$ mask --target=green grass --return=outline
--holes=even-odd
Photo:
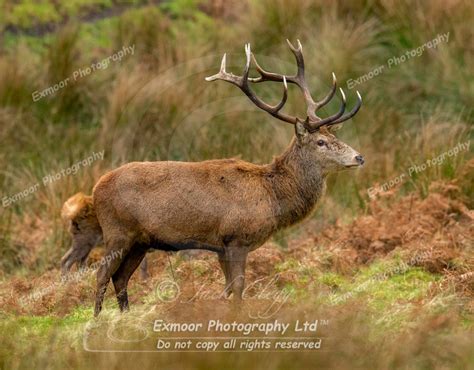
[[[126,2],[128,1],[98,0],[73,0],[61,2],[56,2],[48,0],[35,1],[31,0],[22,0],[20,1],[4,1],[0,3],[0,7],[6,14],[0,19],[5,26],[15,27],[26,30],[39,26],[56,25],[64,22],[70,19],[75,19],[88,16],[112,8],[116,5],[135,6],[147,3],[141,0]]]
[[[58,11],[55,7],[52,2],[44,1],[39,2],[30,0],[25,0],[20,3],[12,6],[11,10],[7,14],[7,15],[3,21],[10,25],[15,25],[24,28],[29,28],[41,24],[54,23],[59,21],[61,17]]]
[[[408,325],[413,325],[413,314],[422,308],[424,315],[447,312],[457,298],[450,293],[437,295],[433,300],[431,290],[441,279],[440,275],[430,273],[421,268],[410,266],[405,263],[398,257],[393,257],[373,262],[369,266],[358,269],[353,276],[339,274],[332,272],[319,271],[291,258],[275,266],[275,274],[290,273],[293,277],[292,281],[285,284],[284,288],[288,292],[291,300],[297,302],[314,299],[314,291],[319,292],[316,302],[336,306],[343,306],[363,302],[378,324],[379,328],[385,329],[398,330]]]
[[[73,332],[82,330],[83,325],[90,321],[93,314],[93,311],[91,307],[78,306],[69,314],[63,317],[59,317],[51,315],[33,316],[8,316],[2,319],[2,326],[4,330],[10,326],[16,326],[21,329],[17,332],[23,340],[27,340],[29,337],[46,338],[51,335],[52,332],[57,330],[65,332]]]

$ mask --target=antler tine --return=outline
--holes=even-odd
[[[250,88],[249,83],[249,73],[252,53],[251,52],[250,43],[245,45],[246,59],[246,63],[243,74],[242,79],[242,84],[241,88],[244,93],[260,108],[266,111],[270,114],[275,117],[283,120],[290,123],[296,123],[296,117],[291,117],[283,113],[279,112],[286,102],[287,101],[288,93],[287,94],[288,89],[285,76],[283,76],[284,88],[283,96],[281,101],[277,105],[273,106],[266,103],[262,100],[256,96]]]
[[[251,54],[250,43],[246,44],[245,43],[246,62],[243,73],[242,79],[242,83],[247,86],[248,85],[248,81],[250,68],[251,58]]]
[[[333,97],[336,91],[337,87],[337,81],[335,73],[333,71],[332,75],[333,79],[331,91],[321,100],[315,103],[316,107],[315,109],[316,111],[328,103]]]
[[[223,56],[221,63],[220,71],[216,74],[205,78],[206,81],[224,80],[232,83],[238,86],[239,86],[240,80],[239,82],[240,78],[236,76],[231,73],[226,72],[226,52]]]
[[[251,51],[250,44],[245,44],[246,62],[242,76],[236,76],[231,73],[225,71],[226,61],[226,54],[222,59],[220,71],[216,74],[205,78],[206,81],[223,80],[232,83],[240,88],[251,101],[258,107],[279,119],[292,124],[296,124],[296,117],[293,117],[280,112],[287,100],[288,95],[287,91],[288,89],[285,76],[283,76],[284,89],[283,96],[280,102],[274,106],[269,105],[255,95],[255,94],[251,89],[249,85],[250,80],[249,75],[252,54]]]
[[[287,100],[288,96],[288,87],[287,83],[286,78],[284,75],[283,78],[284,90],[282,99],[279,104],[278,103],[275,107],[275,111],[277,112],[282,109]]]
[[[226,65],[226,53],[225,53],[222,58],[220,70],[218,73],[211,76],[205,77],[205,80],[208,81],[213,81],[218,79],[226,73],[225,69]]]
[[[254,54],[252,53],[251,55],[252,59],[257,71],[260,75],[259,77],[252,78],[248,78],[248,82],[249,81],[253,83],[258,83],[267,81],[282,82],[284,77],[288,82],[292,83],[296,83],[294,79],[294,76],[288,76],[267,71],[262,68],[257,61]]]
[[[356,106],[354,107],[352,111],[348,113],[348,114],[341,117],[332,122],[331,121],[331,125],[346,121],[347,120],[353,117],[359,110],[362,104],[362,98],[358,90],[356,92],[358,99]]]
[[[340,91],[342,98],[342,103],[338,112],[333,115],[319,121],[315,123],[310,122],[306,125],[308,130],[311,132],[317,131],[320,127],[324,126],[328,126],[334,124],[336,120],[340,118],[343,114],[345,110],[346,104],[346,98],[344,93],[342,89],[340,87]]]
[[[221,73],[226,73],[225,69],[226,67],[226,53],[224,53],[221,63],[221,67],[220,69]]]
[[[297,69],[298,67],[297,75],[294,77],[297,77],[300,83],[304,83],[304,68],[305,70],[304,62],[304,58],[302,52],[302,46],[299,39],[297,39],[298,46],[296,49],[291,42],[287,38],[287,42],[296,59],[297,63]]]

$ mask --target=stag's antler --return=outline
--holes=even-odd
[[[231,83],[239,87],[252,101],[255,105],[271,114],[273,116],[289,123],[296,124],[296,117],[292,117],[285,114],[280,111],[286,102],[287,98],[287,83],[284,75],[282,79],[284,87],[283,97],[279,104],[272,106],[264,102],[259,98],[255,94],[250,88],[249,83],[250,79],[249,74],[251,59],[250,43],[245,45],[245,50],[247,58],[242,77],[226,72],[226,54],[223,56],[219,73],[209,77],[206,77],[206,81],[223,80]]]
[[[305,74],[304,58],[302,52],[302,46],[299,40],[297,49],[287,40],[289,46],[295,57],[298,68],[296,74],[292,76],[288,76],[266,71],[258,64],[250,49],[250,44],[245,44],[245,50],[247,59],[243,74],[242,76],[236,76],[226,71],[226,53],[223,57],[219,73],[206,78],[207,81],[222,80],[232,83],[237,86],[260,108],[266,111],[276,118],[295,125],[297,121],[303,122],[306,127],[311,133],[323,126],[327,126],[342,122],[352,117],[357,113],[361,106],[362,98],[357,90],[358,101],[356,105],[350,113],[343,115],[346,107],[346,100],[344,92],[341,88],[342,103],[338,112],[331,116],[323,119],[316,115],[316,111],[328,103],[332,98],[336,91],[337,83],[335,74],[333,72],[333,83],[331,91],[320,101],[315,102],[311,95],[305,79]],[[299,87],[303,94],[307,108],[307,116],[304,121],[295,116],[290,116],[280,111],[287,101],[287,82],[295,84]],[[283,98],[277,105],[272,106],[264,102],[256,96],[249,86],[249,82],[257,83],[269,81],[283,82],[284,86]],[[250,78],[249,75],[251,60],[255,63],[256,68],[261,77]]]

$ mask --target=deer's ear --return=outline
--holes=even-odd
[[[335,132],[339,130],[343,127],[343,123],[337,123],[339,124],[335,124],[328,127],[329,132],[331,133]]]
[[[305,137],[309,134],[308,130],[306,129],[303,123],[298,120],[297,119],[295,126],[295,133],[297,138],[300,139],[304,138]]]

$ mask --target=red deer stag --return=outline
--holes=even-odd
[[[226,56],[223,57],[220,72],[206,79],[207,81],[224,80],[239,87],[255,105],[275,117],[295,126],[295,136],[286,150],[269,164],[258,165],[235,159],[210,160],[196,163],[169,161],[128,163],[102,176],[94,188],[93,195],[94,206],[103,235],[109,257],[118,255],[115,251],[122,250],[121,258],[113,259],[98,270],[95,315],[100,313],[108,281],[112,278],[120,310],[128,309],[127,285],[130,277],[142,260],[148,248],[172,251],[187,249],[203,249],[216,252],[226,280],[225,295],[233,294],[236,301],[242,298],[247,254],[260,246],[278,230],[298,222],[308,216],[323,193],[327,175],[338,170],[361,166],[364,162],[363,157],[355,150],[332,135],[329,128],[354,116],[360,108],[362,102],[359,92],[356,107],[344,116],[346,101],[341,89],[342,102],[338,112],[326,118],[317,117],[316,111],[329,102],[336,92],[336,80],[333,73],[333,86],[328,95],[320,101],[313,101],[305,77],[305,69],[301,43],[296,48],[288,41],[289,46],[296,59],[297,71],[295,75],[287,76],[266,71],[257,63],[250,50],[250,45],[246,45],[246,64],[241,77],[226,71]],[[296,84],[302,92],[307,106],[306,118],[302,119],[280,112],[287,100],[287,83]],[[269,105],[256,96],[249,85],[266,81],[283,82],[283,98],[276,106]],[[248,77],[252,60],[260,76],[255,78]]]

